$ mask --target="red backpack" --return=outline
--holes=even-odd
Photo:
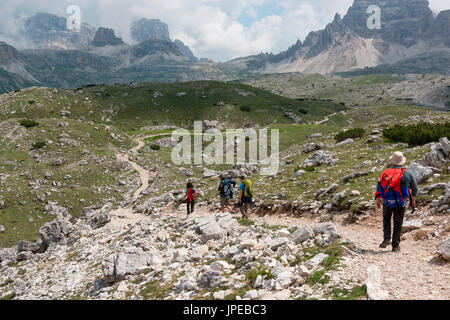
[[[399,168],[390,168],[385,170],[381,175],[376,194],[376,197],[380,196],[384,201],[386,206],[391,207],[402,207],[404,206],[409,195],[409,191],[406,185],[402,188],[402,183],[403,175],[406,170],[405,168],[397,169]]]
[[[189,202],[192,202],[196,200],[197,198],[197,194],[195,190],[196,189],[190,188],[188,190],[187,197]]]

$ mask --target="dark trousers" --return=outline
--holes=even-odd
[[[393,208],[385,206],[383,208],[383,221],[384,241],[391,241],[391,224],[392,216],[394,221],[394,225],[392,237],[392,246],[397,248],[400,244],[402,231],[403,221],[406,209],[405,207]]]
[[[189,202],[188,200],[187,205],[187,215],[189,215],[194,212],[195,201]]]

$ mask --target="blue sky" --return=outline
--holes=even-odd
[[[256,5],[252,8],[253,10],[244,10],[237,20],[241,23],[246,27],[249,27],[256,21],[272,15],[276,15],[280,16],[283,12],[284,9],[275,1],[269,1],[261,5]]]

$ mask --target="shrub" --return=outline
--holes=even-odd
[[[338,133],[335,137],[335,140],[338,142],[344,141],[344,140],[352,138],[362,138],[365,133],[365,129],[361,128],[353,128],[347,131]]]
[[[162,148],[160,146],[156,144],[153,144],[149,147],[153,150],[158,151]]]
[[[428,123],[421,123],[410,125],[396,125],[387,129],[383,130],[383,135],[387,138],[395,142],[402,142],[418,146],[437,141],[444,137],[450,138],[450,121],[445,123],[438,123],[434,124]]]
[[[313,166],[307,166],[303,169],[307,172],[314,172],[315,171],[315,167]]]
[[[35,103],[35,100],[29,100],[28,103],[29,104],[31,105]]]
[[[35,150],[43,148],[46,144],[44,141],[40,141],[33,143],[32,147],[34,148],[32,149],[36,149]]]
[[[309,112],[307,110],[300,108],[299,111],[299,113],[303,114],[307,114]]]
[[[240,109],[241,111],[246,112],[250,112],[251,110],[252,109],[248,106],[241,106]]]
[[[35,127],[39,125],[39,123],[33,120],[22,120],[18,123],[20,123],[20,125],[25,126],[23,127],[30,128]]]

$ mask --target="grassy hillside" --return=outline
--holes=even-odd
[[[12,111],[20,112],[25,108],[23,115],[31,119],[38,118],[52,117],[60,114],[63,109],[70,112],[69,119],[89,121],[96,123],[107,123],[125,131],[151,125],[175,125],[188,128],[193,127],[193,120],[212,120],[217,119],[226,125],[232,127],[241,127],[247,125],[267,125],[271,123],[290,123],[294,122],[284,116],[285,112],[291,112],[302,118],[305,122],[316,120],[334,112],[345,110],[345,106],[329,101],[314,100],[306,101],[300,101],[279,96],[260,89],[241,84],[207,81],[172,84],[145,83],[128,86],[123,85],[83,87],[76,90],[56,91],[41,89],[28,90],[25,94],[7,96],[2,108],[7,112],[0,115],[0,119],[6,119],[10,117],[6,114]]]
[[[29,87],[33,85],[33,83],[15,74],[10,73],[0,68],[0,94],[6,92],[14,91],[15,90],[26,87]]]
[[[219,120],[225,128],[264,127],[280,129],[281,171],[277,176],[270,178],[254,175],[256,198],[270,204],[285,200],[300,200],[306,203],[314,201],[314,193],[357,169],[362,162],[369,160],[378,169],[367,176],[350,181],[340,188],[361,191],[360,201],[371,200],[374,181],[381,167],[376,165],[376,160],[385,159],[397,146],[388,141],[368,145],[366,136],[350,145],[335,146],[334,134],[351,127],[378,128],[405,121],[411,116],[438,121],[447,117],[448,113],[410,106],[373,106],[348,108],[327,98],[302,97],[294,99],[243,84],[203,81],[172,84],[147,83],[133,85],[91,86],[65,91],[45,88],[33,88],[0,96],[0,200],[6,204],[0,211],[0,225],[6,226],[6,231],[0,234],[0,247],[13,245],[22,239],[34,239],[40,226],[53,218],[44,209],[49,202],[57,202],[76,218],[85,206],[110,204],[117,206],[129,197],[140,184],[138,174],[129,165],[116,161],[116,154],[131,149],[135,144],[132,136],[160,135],[146,140],[146,146],[132,158],[144,168],[153,168],[157,175],[146,194],[140,198],[138,205],[168,192],[182,190],[188,177],[198,179],[195,186],[204,194],[201,200],[216,203],[216,180],[202,180],[203,166],[187,165],[183,168],[192,170],[193,176],[187,176],[170,162],[171,148],[151,149],[161,137],[167,137],[175,127],[192,128],[194,120]],[[323,133],[318,141],[339,160],[335,167],[321,166],[293,181],[294,173],[308,156],[300,153],[312,133]],[[357,86],[370,88],[376,84],[396,83],[398,78],[367,77],[355,79]],[[398,147],[413,159],[419,159],[428,150],[426,146],[418,148]],[[303,119],[298,125],[286,116],[287,111]],[[19,123],[24,120],[35,121],[37,125],[26,128]],[[229,165],[208,167],[218,171],[229,170]],[[448,173],[443,173],[439,181],[449,180]],[[310,86],[308,79],[303,85]],[[314,83],[323,78],[318,76]],[[325,118],[324,122],[313,124]]]
[[[407,75],[373,74],[358,75],[353,77],[342,77],[334,75],[306,75],[298,73],[267,75],[250,78],[241,82],[287,97],[296,99],[301,98],[309,98],[332,99],[337,102],[343,102],[349,107],[378,105],[384,106],[424,105],[429,107],[444,108],[450,99],[450,77],[441,75]]]
[[[386,139],[370,144],[366,142],[373,128],[382,129],[397,123],[411,123],[410,116],[418,116],[417,119],[429,119],[435,121],[443,121],[450,117],[446,112],[434,111],[419,107],[404,106],[398,108],[373,106],[369,107],[350,109],[345,115],[339,114],[320,124],[304,124],[300,125],[286,124],[272,124],[270,128],[280,129],[280,159],[281,163],[279,175],[272,177],[260,176],[259,172],[250,178],[254,181],[255,198],[267,206],[272,207],[285,201],[298,201],[305,205],[314,203],[316,192],[329,186],[333,183],[340,185],[338,192],[345,190],[347,195],[344,200],[350,209],[351,205],[348,201],[355,203],[354,210],[358,208],[358,204],[372,202],[376,180],[386,165],[386,161],[393,152],[398,150],[403,151],[410,161],[419,161],[429,150],[429,146],[425,146],[413,148],[406,145],[400,145]],[[151,146],[158,138],[147,139],[146,147],[141,150],[135,160],[143,166],[150,164],[161,169],[151,188],[153,193],[140,199],[139,203],[143,204],[148,200],[170,192],[184,190],[186,178],[192,178],[196,181],[196,188],[204,193],[202,200],[217,203],[217,179],[202,179],[203,166],[187,165],[182,167],[192,170],[193,176],[189,177],[181,174],[178,167],[170,164],[171,148],[162,148],[158,151],[152,150]],[[302,164],[311,154],[301,154],[304,143],[324,143],[324,150],[329,152],[339,161],[333,166],[321,165],[311,172],[307,172],[300,177],[293,179],[295,172],[301,169]],[[351,127],[364,127],[366,131],[363,137],[348,145],[336,145],[335,134]],[[345,176],[357,172],[365,172],[370,170],[369,175],[350,180],[344,183],[340,180]],[[439,182],[446,182],[450,177],[448,172],[444,171],[441,176],[421,186]],[[231,167],[226,165],[216,166],[204,166],[217,171],[226,171]],[[309,140],[312,133],[322,133],[322,138]],[[321,200],[330,203],[333,194],[331,194]],[[359,191],[360,196],[350,196],[353,190]]]
[[[294,122],[284,116],[286,111],[301,115],[305,122],[319,119],[325,115],[346,109],[341,105],[328,101],[316,101],[303,102],[279,96],[247,85],[206,81],[175,84],[152,84],[100,86],[92,86],[66,91],[44,88],[32,88],[0,96],[0,130],[2,138],[0,142],[0,201],[5,201],[5,208],[0,211],[0,225],[6,226],[6,231],[0,234],[0,247],[12,245],[23,239],[33,239],[40,226],[53,218],[43,212],[47,202],[57,202],[68,209],[74,217],[78,216],[84,207],[91,205],[101,205],[110,202],[116,205],[125,199],[127,191],[132,191],[139,183],[137,173],[125,164],[116,161],[116,153],[120,150],[128,150],[134,145],[127,133],[142,133],[144,128],[159,125],[191,128],[194,120],[219,119],[224,125],[232,127],[261,126],[278,123],[287,125]],[[19,124],[23,119],[37,122],[38,126],[27,128]],[[54,166],[53,162],[61,160],[61,166]],[[162,133],[171,131],[161,130],[156,132]],[[159,161],[165,158],[158,154]]]

